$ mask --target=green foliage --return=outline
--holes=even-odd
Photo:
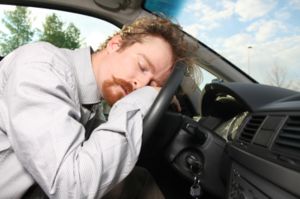
[[[8,34],[2,31],[0,31],[0,51],[1,55],[5,55],[7,54],[18,47],[31,41],[33,36],[34,36],[35,30],[33,30],[29,16],[31,12],[26,9],[28,8],[17,6],[15,10],[11,11],[5,11],[4,13],[5,17],[2,20],[2,22],[7,29],[8,29],[10,33]]]
[[[59,47],[73,49],[78,48],[81,46],[80,37],[80,32],[78,28],[72,23],[71,22],[65,30],[64,27],[64,23],[60,20],[56,14],[52,14],[52,15],[46,17],[46,19],[43,25],[43,29],[40,38],[41,41],[46,41],[51,43]]]
[[[71,22],[65,29],[65,24],[59,18],[55,13],[51,15],[46,17],[42,30],[33,29],[32,24],[30,20],[30,16],[31,12],[25,7],[16,6],[14,10],[4,12],[4,17],[2,20],[2,22],[9,32],[0,31],[0,55],[3,56],[7,55],[10,52],[20,46],[33,41],[33,40],[46,41],[51,43],[59,47],[73,49],[81,47],[80,30]]]

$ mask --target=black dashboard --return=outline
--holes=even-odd
[[[193,165],[198,164],[201,184],[205,193],[210,195],[203,198],[228,198],[232,199],[255,198],[261,199],[268,198],[300,198],[300,92],[264,85],[248,83],[212,83],[206,85],[201,95],[201,116],[197,118],[182,112],[167,111],[156,129],[151,143],[156,143],[148,153],[158,160],[150,162],[155,166],[149,169],[158,180],[166,198],[185,198],[188,194],[189,187],[193,182],[194,176]],[[184,190],[174,192],[174,188],[170,191],[169,187],[173,187],[177,190]],[[181,180],[177,181],[179,175]]]
[[[230,160],[230,175],[227,193],[228,198],[300,198],[300,192],[299,186],[300,182],[300,93],[290,90],[265,85],[236,83],[212,83],[205,87],[202,99],[202,116],[214,118],[219,121],[214,131],[227,141],[226,152]]]

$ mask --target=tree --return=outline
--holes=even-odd
[[[31,41],[35,33],[35,31],[32,27],[32,25],[29,17],[30,15],[30,11],[25,7],[16,6],[16,8],[12,11],[5,11],[4,13],[4,17],[2,21],[5,27],[8,29],[9,33],[6,33],[2,31],[0,31],[0,52],[2,56],[6,55],[10,52],[18,47]]]
[[[81,46],[80,36],[80,32],[78,28],[72,23],[70,23],[65,32],[65,40],[64,47],[67,48],[73,49],[78,48]]]
[[[71,22],[65,30],[64,29],[64,23],[59,19],[57,15],[53,13],[52,15],[46,17],[45,21],[43,25],[43,29],[40,38],[41,41],[45,41],[49,42],[58,47],[73,49],[78,48],[81,46],[80,36],[80,32],[78,28],[72,23]]]
[[[269,79],[269,83],[272,85],[284,88],[290,88],[292,84],[292,81],[289,81],[287,77],[287,68],[281,67],[275,64],[274,64],[270,71]]]

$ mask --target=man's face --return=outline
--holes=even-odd
[[[165,41],[158,37],[149,36],[144,39],[142,43],[136,43],[124,49],[120,50],[121,40],[118,36],[112,39],[108,44],[105,56],[102,60],[102,64],[105,64],[105,70],[99,70],[99,77],[102,94],[105,100],[111,105],[126,95],[133,91],[146,85],[155,86],[162,86],[171,72],[173,62],[172,59],[172,53],[170,45]]]

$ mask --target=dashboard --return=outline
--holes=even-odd
[[[214,125],[205,125],[227,141],[226,154],[230,160],[230,174],[227,193],[228,198],[300,198],[300,192],[299,186],[300,182],[300,93],[290,90],[265,85],[237,83],[212,83],[205,87],[202,99],[202,117],[207,118],[212,118]]]
[[[195,119],[189,110],[187,114],[171,111],[167,111],[159,123],[153,135],[153,147],[147,154],[154,157],[156,161],[150,159],[155,166],[149,169],[154,175],[167,198],[186,198],[189,189],[195,176],[194,165],[198,168],[197,172],[200,177],[201,185],[206,194],[211,194],[205,198],[227,198],[232,199],[255,198],[261,199],[268,198],[289,199],[300,198],[300,92],[270,86],[251,83],[212,83],[206,85],[202,91],[200,99],[201,105],[201,117]],[[177,190],[174,195],[174,189],[168,188],[173,186]]]

